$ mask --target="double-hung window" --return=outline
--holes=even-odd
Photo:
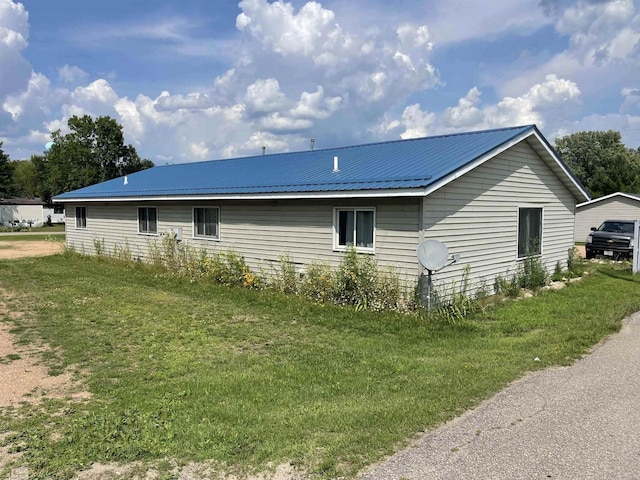
[[[357,251],[370,253],[374,253],[375,249],[374,238],[375,240],[375,209],[370,207],[358,207],[354,208],[334,208],[334,248],[337,250],[344,250],[349,246],[354,246]]]
[[[194,238],[215,239],[219,238],[219,207],[193,207],[193,234]]]
[[[145,234],[157,234],[158,226],[157,207],[138,207],[138,233]]]
[[[542,251],[542,235],[543,209],[539,207],[520,207],[518,217],[518,258],[523,258],[529,255],[539,255]]]
[[[75,223],[76,229],[87,229],[87,208],[84,206],[75,207]]]

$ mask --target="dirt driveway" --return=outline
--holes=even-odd
[[[56,241],[48,241],[0,241],[0,259],[9,259],[25,257],[42,256],[52,255],[62,252],[64,246],[64,242]]]

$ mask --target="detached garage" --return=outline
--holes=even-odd
[[[604,221],[608,219],[627,220],[635,220],[640,219],[640,195],[629,194],[620,192],[611,194],[576,205],[575,228],[574,234],[576,242],[585,241],[590,231],[591,227],[597,227]]]

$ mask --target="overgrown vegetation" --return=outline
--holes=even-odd
[[[404,284],[393,268],[380,269],[374,256],[358,254],[352,247],[347,250],[336,269],[322,262],[312,262],[305,266],[296,266],[288,255],[281,255],[277,262],[271,262],[256,271],[250,268],[242,256],[231,250],[211,253],[180,242],[166,236],[159,241],[149,241],[147,262],[166,271],[168,275],[177,275],[194,280],[204,278],[224,286],[237,286],[252,289],[267,289],[286,294],[302,296],[315,302],[355,306],[357,310],[390,311],[402,312],[417,311],[426,304],[424,284],[412,286]],[[462,322],[471,314],[482,312],[491,293],[516,299],[524,289],[536,292],[553,280],[558,281],[582,275],[584,264],[575,247],[568,250],[567,269],[562,271],[560,263],[556,264],[553,275],[549,275],[539,255],[529,255],[519,262],[516,271],[505,277],[499,276],[494,279],[493,290],[488,287],[485,281],[471,288],[470,275],[470,265],[465,267],[460,279],[432,293],[432,310],[426,313],[433,321]],[[103,239],[94,239],[94,253],[100,258],[111,258],[131,263],[136,262],[127,242],[116,246],[113,252],[109,252]]]
[[[257,271],[251,269],[242,256],[230,250],[212,253],[197,249],[190,245],[177,242],[169,237],[165,237],[159,242],[150,241],[148,245],[148,260],[152,265],[164,269],[168,274],[186,277],[192,280],[204,278],[224,286],[236,286],[254,289],[270,289],[281,293],[301,295],[315,302],[354,306],[358,309],[409,311],[417,308],[413,289],[403,283],[392,268],[381,269],[373,256],[357,254],[353,247],[347,250],[337,268],[332,269],[329,265],[317,262],[311,263],[303,269],[296,267],[288,255],[281,255],[278,262],[273,262]],[[94,239],[94,253],[101,258],[114,258],[132,263],[133,259],[131,251],[127,244],[117,247],[113,253],[109,252],[102,239]]]
[[[593,264],[594,273],[566,288],[516,302],[501,303],[479,314],[471,312],[465,322],[432,322],[416,314],[379,313],[315,304],[301,297],[285,296],[274,291],[221,287],[204,278],[167,275],[165,269],[139,262],[134,265],[77,255],[58,256],[0,262],[0,287],[17,295],[4,301],[9,311],[20,311],[24,314],[0,317],[0,321],[13,322],[13,332],[23,344],[40,339],[52,346],[45,359],[52,370],[73,369],[92,395],[84,401],[45,400],[38,406],[23,405],[0,413],[2,444],[24,453],[20,460],[30,467],[30,478],[67,478],[93,463],[174,460],[178,463],[213,459],[223,467],[248,472],[289,461],[312,476],[332,478],[353,476],[360,468],[385,456],[419,432],[436,426],[475,405],[527,371],[571,362],[608,334],[617,330],[622,317],[640,309],[640,280],[626,270]],[[328,271],[317,264],[309,267],[298,284],[301,291],[330,283]],[[242,271],[240,259],[224,256],[223,261]]]

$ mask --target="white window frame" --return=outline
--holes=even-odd
[[[362,253],[375,254],[376,248],[376,224],[377,222],[376,207],[364,206],[340,206],[338,207],[333,207],[333,250],[343,252],[347,250],[349,245],[339,245],[339,213],[342,211],[354,211],[354,217],[357,216],[356,212],[361,211],[366,211],[373,212],[373,247],[365,247],[353,245],[357,253]],[[354,218],[354,239],[357,239],[357,230],[356,232],[357,222]]]
[[[213,241],[220,241],[220,206],[194,206],[192,209],[192,238],[197,239]],[[211,209],[217,211],[216,234],[215,236],[209,235],[197,235],[195,212],[198,209]]]
[[[82,205],[80,205],[75,207],[74,213],[75,221],[75,229],[80,230],[86,230],[87,228],[87,207]],[[79,209],[83,209],[84,211],[84,225],[79,225],[79,221],[82,217],[80,216],[79,218],[78,213]]]
[[[525,205],[527,204],[518,206],[517,212],[517,216],[516,245],[516,259],[521,260],[527,258],[527,254],[520,255],[519,249],[520,241],[520,214],[522,209],[535,209],[540,210],[540,252],[533,256],[539,257],[543,255],[544,249],[544,232],[545,210],[544,206],[536,205]]]
[[[138,233],[140,235],[155,236],[159,236],[159,210],[157,206],[147,206],[143,205],[136,207],[136,221]],[[155,209],[156,213],[156,232],[149,232],[140,230],[140,208],[148,209]]]

